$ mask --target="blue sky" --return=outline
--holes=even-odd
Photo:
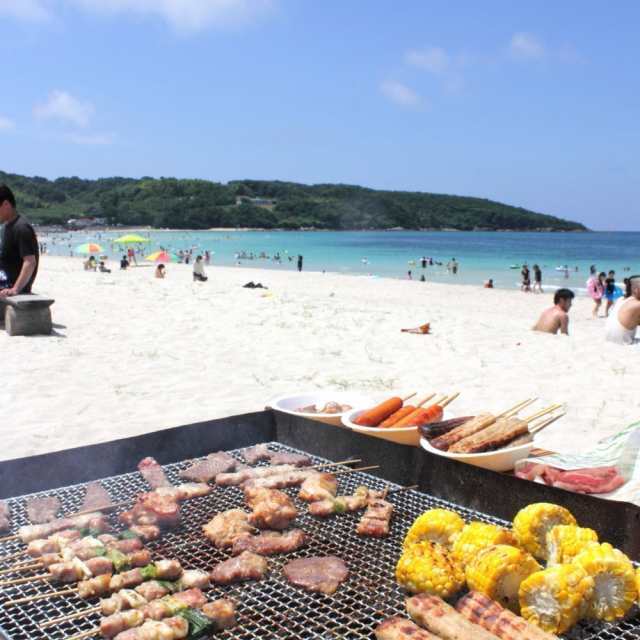
[[[486,197],[577,220],[597,229],[640,229],[640,38],[640,3],[632,0],[607,3],[585,0],[503,2],[276,0],[0,0],[3,89],[0,99],[0,169],[26,175],[99,177],[112,175],[197,177],[221,181],[245,177],[310,182],[343,182],[388,189],[408,189]]]

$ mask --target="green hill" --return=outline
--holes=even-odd
[[[74,217],[105,217],[110,224],[147,225],[158,227],[201,229],[215,227],[242,227],[295,229],[304,228],[347,230],[404,228],[413,229],[585,231],[582,224],[485,199],[416,192],[374,190],[357,186],[334,184],[308,185],[276,181],[238,180],[225,184],[201,180],[155,179],[147,177],[136,179],[114,177],[96,180],[85,180],[75,177],[52,180],[8,174],[0,171],[0,183],[7,183],[16,193],[20,210],[36,223],[61,224]]]

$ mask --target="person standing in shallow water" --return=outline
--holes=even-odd
[[[297,268],[299,272],[301,272],[303,267],[303,257],[302,255],[298,255],[297,262]]]

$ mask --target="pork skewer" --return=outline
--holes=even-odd
[[[382,498],[377,498],[369,501],[365,512],[361,518],[356,528],[357,534],[362,536],[380,538],[388,536],[390,528],[390,522],[394,509],[394,505]]]
[[[258,487],[272,489],[281,489],[289,487],[301,485],[304,481],[313,476],[314,472],[310,472],[306,470],[295,470],[286,474],[282,474],[260,478],[248,482],[243,485],[243,489],[250,487],[256,488]],[[378,464],[354,469],[343,469],[333,472],[333,475],[341,475],[356,472],[376,469],[380,466]]]
[[[100,613],[104,616],[108,616],[134,608],[139,608],[149,602],[178,591],[195,588],[205,590],[211,587],[210,573],[198,570],[185,570],[177,582],[151,580],[144,582],[133,589],[124,588],[108,597],[101,599],[99,604],[84,610],[50,620],[40,625],[42,629],[57,625],[81,617],[85,617],[95,613]]]

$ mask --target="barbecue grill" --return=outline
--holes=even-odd
[[[310,545],[293,553],[269,558],[269,575],[261,581],[214,588],[207,593],[210,598],[230,596],[238,603],[238,625],[233,629],[215,634],[215,638],[261,639],[280,638],[319,640],[372,638],[375,626],[389,615],[404,615],[404,593],[395,583],[394,571],[406,530],[417,516],[429,508],[440,507],[456,510],[466,519],[477,519],[501,525],[510,524],[490,513],[464,507],[426,492],[407,490],[391,494],[389,499],[396,507],[389,538],[381,539],[360,538],[354,530],[361,513],[341,514],[329,519],[314,519],[303,504],[296,524],[310,535]],[[33,488],[59,487],[61,478],[84,481],[97,478],[86,461],[95,459],[98,469],[132,470],[143,455],[153,455],[163,462],[172,461],[171,454],[190,458],[220,449],[220,444],[234,440],[245,447],[278,435],[269,448],[300,453],[317,453],[324,447],[326,456],[313,455],[314,464],[358,455],[366,464],[381,464],[382,477],[359,472],[340,476],[340,493],[351,493],[362,483],[374,489],[399,489],[401,485],[384,478],[391,478],[407,484],[418,450],[355,435],[332,427],[294,418],[276,426],[270,413],[264,412],[262,427],[257,414],[176,429],[83,449],[85,465],[78,466],[79,451],[63,452],[21,461],[22,471],[14,481]],[[74,596],[53,597],[4,609],[2,601],[54,591],[61,587],[40,581],[0,590],[0,636],[9,640],[64,639],[95,627],[101,618],[95,614],[40,631],[38,624],[88,608],[89,603]],[[211,569],[214,564],[228,557],[203,538],[201,528],[216,512],[245,505],[240,489],[216,488],[210,495],[183,502],[181,526],[147,545],[156,557],[178,558],[185,568]],[[317,555],[337,555],[346,561],[352,573],[333,596],[309,593],[288,584],[280,568],[292,559]],[[633,617],[615,624],[581,624],[565,637],[574,640],[638,640],[640,636],[640,616],[636,610]],[[128,472],[101,479],[114,502],[130,499],[149,488],[139,474]],[[64,514],[78,510],[84,494],[83,483],[44,491],[40,495],[58,495]],[[10,499],[14,528],[27,523],[23,496]],[[188,460],[174,461],[163,466],[172,482],[179,484],[178,472],[188,466]],[[0,464],[0,487],[5,491],[4,479],[19,466],[14,461]],[[47,462],[56,466],[44,480],[28,472]],[[25,548],[17,540],[0,545],[0,554],[10,554]],[[520,493],[520,507],[532,500],[526,491]],[[476,480],[476,486],[468,491],[484,494],[483,485]],[[76,467],[59,468],[62,463],[76,460]],[[447,494],[432,485],[431,493]],[[241,448],[229,452],[240,459]],[[293,498],[298,489],[286,489]],[[518,482],[523,488],[534,484]],[[288,446],[305,442],[307,446]],[[604,502],[591,499],[590,504]],[[190,447],[193,453],[184,455]]]

